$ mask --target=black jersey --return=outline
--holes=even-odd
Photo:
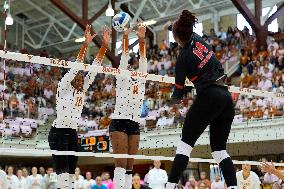
[[[194,85],[198,94],[202,90],[211,85],[217,80],[223,76],[224,76],[224,69],[212,50],[211,46],[206,43],[199,35],[193,33],[191,39],[182,49],[177,60],[175,71],[175,85],[174,92],[172,96],[173,99],[182,99],[184,92],[184,87],[186,78],[188,78]]]

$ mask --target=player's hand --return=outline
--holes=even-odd
[[[271,162],[272,163],[268,162],[264,162],[262,163],[261,164],[261,170],[264,172],[271,173],[275,172],[276,169],[273,163]]]
[[[126,29],[124,31],[124,35],[128,35],[134,30],[131,28]]]
[[[104,26],[103,29],[102,33],[103,43],[105,46],[109,46],[108,45],[110,41],[110,38],[111,32],[110,28],[106,26]]]
[[[87,25],[85,31],[85,44],[88,45],[92,42],[93,38],[98,34],[94,33],[92,36],[91,33],[91,25]]]
[[[146,28],[145,24],[141,23],[139,23],[137,24],[138,30],[137,28],[136,35],[137,35],[139,39],[141,39],[145,38]]]

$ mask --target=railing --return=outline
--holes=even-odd
[[[284,125],[284,116],[276,116],[272,118],[258,119],[252,119],[244,121],[240,123],[232,123],[232,129],[242,128],[253,127],[257,127],[277,125],[282,124]],[[147,126],[147,125],[141,128],[141,131],[146,133],[150,132],[161,131],[170,131],[174,129],[181,130],[182,126],[182,124],[178,123],[180,124],[174,125],[164,126],[162,129],[156,126],[157,125],[152,125],[152,127]],[[208,131],[208,128],[207,129]]]

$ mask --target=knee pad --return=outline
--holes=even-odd
[[[226,150],[222,150],[220,151],[216,151],[212,152],[212,156],[216,161],[219,165],[220,163],[220,162],[229,157],[230,157]]]
[[[125,169],[120,167],[116,167],[114,171],[114,176],[113,180],[114,186],[115,189],[124,189],[125,185],[125,177],[126,171]]]
[[[184,155],[190,157],[190,155],[192,151],[193,148],[189,145],[186,143],[182,141],[177,145],[176,155],[177,154],[179,154]]]

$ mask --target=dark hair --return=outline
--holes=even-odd
[[[174,23],[173,28],[173,32],[174,36],[178,37],[182,42],[186,42],[189,41],[193,32],[193,28],[197,22],[197,18],[191,12],[187,10],[183,10],[182,13],[176,22]]]

